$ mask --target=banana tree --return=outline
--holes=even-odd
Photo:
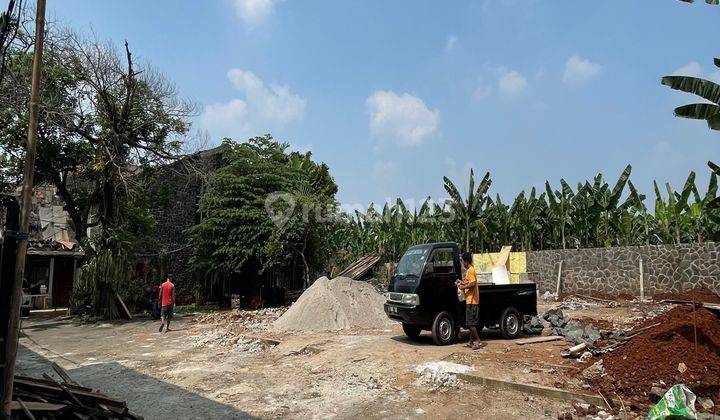
[[[705,0],[706,3],[712,5],[716,5],[720,4],[720,0]],[[679,0],[688,3],[694,3],[694,0]]]
[[[649,220],[647,208],[644,202],[646,196],[638,192],[633,183],[629,179],[628,184],[630,191],[628,199],[626,202],[631,210],[637,213],[639,213],[642,220],[642,224],[644,229],[644,234],[643,241],[646,245],[650,245],[650,235]]]
[[[708,80],[696,77],[677,75],[679,76],[666,76],[661,79],[661,83],[673,89],[696,95],[711,103],[697,103],[685,105],[675,108],[674,112],[675,116],[685,118],[705,120],[711,130],[720,130],[720,89],[720,85]],[[720,68],[720,59],[714,58],[714,64]]]
[[[487,172],[475,190],[474,172],[471,168],[467,198],[463,199],[457,188],[447,177],[443,177],[445,190],[449,194],[451,199],[450,206],[456,217],[458,217],[463,225],[465,244],[465,251],[470,253],[470,243],[471,227],[480,216],[481,211],[486,199],[485,195],[491,184],[490,173]]]
[[[560,191],[554,191],[547,180],[545,184],[548,201],[548,212],[554,225],[559,226],[562,249],[566,249],[566,227],[572,225],[573,221],[571,216],[572,212],[572,200],[575,194],[565,180],[561,178],[560,182],[562,187]]]

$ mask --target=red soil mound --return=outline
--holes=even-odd
[[[698,395],[712,398],[716,404],[720,403],[720,318],[706,308],[698,308],[694,316],[690,306],[679,306],[645,323],[650,324],[660,323],[660,325],[633,337],[628,344],[617,350],[606,355],[603,359],[604,367],[607,374],[596,381],[595,386],[607,396],[613,396],[617,393],[641,404],[649,404],[648,394],[652,386],[657,386],[666,389],[675,384],[683,383]],[[695,349],[694,317],[697,327],[697,353]],[[681,362],[687,367],[683,373],[678,368]]]
[[[683,300],[710,303],[720,303],[720,296],[708,288],[697,288],[686,292],[680,293],[661,293],[653,295],[653,299],[657,301],[666,299],[669,300]]]

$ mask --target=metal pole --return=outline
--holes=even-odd
[[[37,0],[35,39],[31,94],[29,105],[29,121],[21,201],[21,208],[19,232],[21,236],[18,244],[14,283],[11,292],[11,301],[10,314],[6,347],[6,364],[2,406],[2,413],[3,417],[9,417],[11,413],[10,405],[12,400],[14,372],[18,346],[19,328],[20,303],[28,240],[29,217],[34,179],[38,118],[39,98],[42,67],[42,58],[45,24],[45,0]]]

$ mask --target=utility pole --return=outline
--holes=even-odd
[[[11,295],[10,317],[5,345],[6,362],[2,404],[2,416],[10,418],[11,410],[10,404],[12,400],[14,372],[17,353],[19,334],[19,323],[22,286],[28,242],[29,218],[34,180],[35,163],[41,76],[42,70],[42,58],[45,24],[45,12],[46,0],[37,0],[35,38],[31,93],[29,105],[29,124],[28,129],[21,202],[19,232],[20,236],[17,249],[17,259],[13,286],[10,291]]]

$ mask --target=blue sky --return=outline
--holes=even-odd
[[[421,1],[316,1],[280,0],[142,1],[49,0],[49,15],[81,31],[93,30],[100,39],[128,40],[136,56],[152,64],[176,83],[181,93],[199,103],[194,128],[208,132],[211,146],[226,136],[239,140],[268,132],[327,163],[339,186],[339,200],[364,205],[398,197],[422,200],[425,196],[444,197],[443,174],[466,187],[469,168],[493,174],[493,190],[508,201],[521,191],[566,179],[572,185],[602,172],[612,183],[626,164],[633,164],[633,180],[640,189],[651,196],[653,178],[680,187],[691,170],[698,171],[699,185],[708,185],[707,159],[720,160],[720,133],[709,131],[704,122],[673,118],[672,109],[696,99],[661,86],[659,77],[676,72],[720,80],[711,58],[719,55],[720,7],[669,0],[500,0],[441,2]]]

